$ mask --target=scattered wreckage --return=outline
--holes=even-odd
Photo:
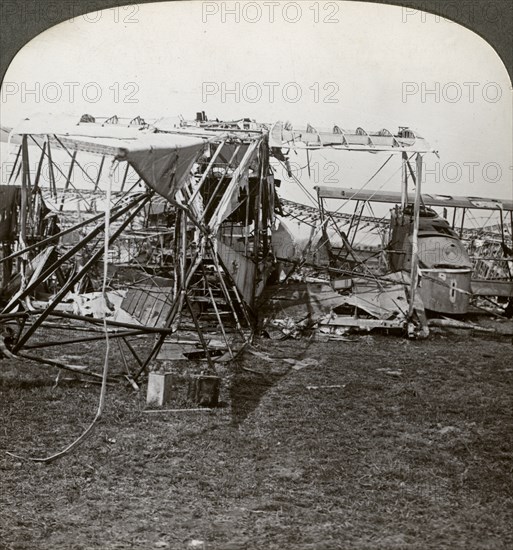
[[[317,326],[320,333],[335,336],[349,329],[399,329],[419,338],[429,335],[426,309],[443,314],[464,314],[475,296],[510,300],[513,295],[511,243],[512,205],[504,201],[422,195],[423,156],[435,153],[426,141],[407,127],[396,132],[334,129],[325,133],[314,128],[296,129],[285,123],[261,124],[250,121],[210,121],[200,112],[195,121],[167,117],[148,123],[138,116],[134,120],[55,117],[36,117],[24,120],[17,128],[1,131],[14,151],[7,184],[0,186],[1,297],[2,353],[67,368],[73,367],[29,353],[32,339],[50,322],[77,323],[95,333],[102,327],[125,344],[136,364],[129,377],[132,385],[158,361],[196,359],[206,362],[206,372],[215,372],[215,363],[233,359],[252,342],[256,332],[276,331],[287,337]],[[322,148],[385,154],[402,158],[401,191],[393,194],[317,186],[317,208],[279,199],[277,166],[290,174],[287,152],[293,149],[309,153]],[[500,212],[500,227],[473,235],[472,246],[463,247],[463,218],[470,208],[486,208]],[[359,251],[355,237],[362,221],[379,229],[388,240],[378,251]],[[373,200],[396,204],[390,222],[363,214],[364,205]],[[436,214],[429,206],[462,208],[463,217],[459,234],[451,223]],[[147,334],[155,337],[150,351],[141,357],[129,340]],[[328,201],[358,201],[353,216],[328,207]],[[94,155],[98,160],[95,178],[86,169],[80,155]],[[299,239],[290,223],[291,218],[309,228],[308,237]],[[102,337],[96,334],[60,344]],[[409,184],[415,185],[415,195],[408,195]],[[37,347],[60,345],[49,341]]]

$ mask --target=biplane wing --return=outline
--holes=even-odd
[[[17,136],[11,135],[12,129],[12,128],[4,126],[0,126],[0,142],[3,143],[8,143],[9,141],[9,136],[11,136],[10,143],[17,144],[21,144],[21,139]]]
[[[127,125],[119,125],[117,121],[97,123],[90,121],[86,115],[81,118],[69,116],[36,115],[23,121],[12,130],[12,136],[17,137],[27,135],[37,143],[44,137],[54,145],[70,152],[77,151],[113,157],[115,160],[128,162],[143,181],[160,195],[171,201],[175,200],[176,196],[189,182],[192,167],[203,154],[206,144],[213,143],[219,147],[216,155],[222,160],[226,155],[232,165],[238,162],[238,166],[231,178],[230,188],[223,198],[212,219],[211,229],[215,231],[219,225],[233,210],[237,202],[232,195],[237,195],[240,185],[244,185],[244,176],[256,155],[263,135],[260,131],[246,132],[242,139],[233,130],[215,131],[196,127],[180,128],[166,126],[166,131],[157,131],[159,125],[150,127],[140,119],[135,119]]]
[[[467,293],[476,296],[487,296],[509,298],[513,297],[513,283],[511,279],[511,253],[508,244],[511,238],[506,237],[503,213],[508,211],[513,218],[513,201],[507,200],[477,197],[456,196],[436,194],[422,194],[422,204],[427,207],[437,207],[461,209],[463,213],[459,235],[454,230],[454,219],[452,237],[450,237],[449,224],[446,220],[442,220],[435,226],[429,219],[423,220],[421,226],[424,230],[424,245],[419,256],[423,262],[425,283],[422,291],[425,304],[437,311],[443,306],[443,310],[450,311],[446,306],[449,302],[440,296],[440,281],[435,288],[432,284],[433,274],[429,274],[426,265],[431,268],[429,261],[434,257],[440,262],[438,251],[459,249],[459,253],[451,255],[451,262],[458,258],[467,261],[473,270]],[[401,192],[344,188],[325,186],[316,186],[319,200],[332,199],[395,204],[401,204]],[[465,229],[463,225],[465,211],[473,209],[495,211],[500,213],[501,221],[499,225],[489,227],[489,232],[497,228],[497,238],[487,241],[483,230]],[[392,214],[392,236],[388,248],[403,250],[404,243],[408,243],[408,233],[398,229]],[[392,267],[401,266],[407,255],[393,252],[388,254]],[[408,194],[407,204],[413,204],[415,200],[413,194]],[[466,240],[469,254],[463,252],[462,239]],[[440,235],[433,237],[433,231],[441,231]],[[445,258],[443,264],[450,264],[449,258]],[[467,305],[463,304],[460,313],[466,310]],[[462,268],[464,264],[457,266],[452,267]],[[463,287],[460,280],[458,288]]]
[[[291,148],[312,149],[331,148],[341,150],[353,151],[403,153],[436,153],[425,139],[417,134],[411,128],[401,127],[395,134],[385,128],[378,131],[367,131],[360,127],[355,130],[345,130],[336,124],[331,131],[318,130],[308,124],[306,128],[293,129],[290,125],[280,121],[273,124],[271,128],[269,141],[272,148]]]
[[[48,316],[52,315],[75,285],[85,280],[100,265],[108,251],[108,261],[121,276],[114,284],[130,286],[135,280],[141,289],[132,316],[139,321],[145,335],[155,332],[160,335],[142,366],[157,358],[166,337],[180,330],[195,331],[193,348],[212,365],[211,351],[227,350],[221,357],[234,357],[237,350],[249,342],[253,332],[251,310],[275,264],[269,242],[274,213],[275,182],[269,164],[267,131],[256,129],[218,128],[215,132],[192,123],[182,127],[169,120],[151,126],[138,117],[127,124],[119,124],[118,117],[100,121],[87,114],[80,118],[54,117],[36,117],[23,120],[19,126],[4,132],[8,142],[22,138],[11,172],[15,190],[26,201],[20,208],[19,236],[11,231],[9,245],[21,242],[21,249],[0,260],[27,254],[91,224],[90,230],[73,236],[74,241],[59,248],[57,255],[34,280],[29,281],[2,311],[2,316],[14,314],[17,307],[27,305],[36,289],[43,285],[51,291],[56,287],[55,299],[43,304],[40,317],[15,342],[14,353],[22,349]],[[60,195],[60,208],[50,217],[56,224],[69,213],[61,207],[70,188],[81,191],[74,183],[74,173],[87,175],[78,151],[102,156],[95,179],[88,177],[87,192],[94,183],[93,193],[105,203],[110,216],[94,215],[61,231],[59,226],[47,237],[39,222],[48,216],[39,208],[34,225],[27,205],[35,203],[30,192],[34,188],[41,190],[40,179],[44,163],[48,162],[49,186],[56,204]],[[125,173],[119,194],[107,193],[106,200],[99,185],[104,161],[108,158],[114,161],[109,172],[109,188],[112,192],[118,162],[124,162]],[[141,181],[170,203],[161,215],[151,213],[152,194],[133,190]],[[60,147],[71,159],[66,174],[60,169],[51,151]],[[123,187],[130,167],[141,178],[125,192]],[[223,342],[211,346],[213,326],[222,328]],[[39,156],[35,177],[30,172],[30,154]],[[97,197],[87,207],[87,215],[98,212]],[[54,169],[66,178],[63,186],[57,187]],[[159,250],[151,264],[152,245],[157,241]],[[161,274],[169,285],[153,284]],[[230,333],[222,327],[227,323],[235,329]],[[105,246],[97,246],[103,233]],[[80,313],[72,318],[88,319]],[[59,272],[54,285],[53,273]],[[36,243],[25,247],[25,241]],[[91,252],[85,248],[92,242]]]
[[[422,201],[425,206],[429,206],[454,208],[513,211],[513,201],[498,199],[475,197],[456,196],[436,194],[422,194]],[[401,193],[393,191],[369,190],[358,190],[347,188],[324,186],[316,186],[316,188],[319,198],[328,199],[336,199],[351,200],[367,202],[376,202],[397,204],[401,203]],[[414,195],[409,193],[408,202],[414,203]]]
[[[195,136],[160,133],[143,130],[139,127],[118,127],[113,124],[102,125],[78,122],[70,117],[52,118],[36,117],[32,119],[25,119],[12,132],[17,135],[46,136],[56,145],[69,150],[111,156],[117,160],[128,162],[148,186],[167,199],[172,199],[182,187],[194,163],[202,153],[205,143],[212,139],[208,137],[202,138]]]

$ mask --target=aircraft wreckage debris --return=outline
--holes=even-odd
[[[397,331],[414,338],[428,338],[430,327],[499,331],[465,321],[468,314],[485,313],[504,318],[513,314],[512,201],[430,194],[421,190],[424,156],[435,153],[426,140],[409,128],[371,132],[365,130],[294,128],[288,123],[261,124],[251,120],[209,121],[204,114],[198,119],[125,120],[119,117],[31,117],[1,135],[11,135],[14,160],[7,185],[0,185],[0,356],[21,358],[99,379],[123,381],[138,390],[141,376],[149,376],[147,403],[163,407],[177,392],[176,384],[184,362],[199,365],[199,371],[190,372],[185,398],[193,404],[211,407],[217,403],[219,367],[247,351],[266,362],[275,359],[250,347],[256,337],[327,339],[353,343],[357,333],[374,330]],[[371,179],[393,158],[399,159],[398,192],[316,186],[316,206],[303,205],[280,197],[280,170],[287,174],[303,190],[305,185],[291,172],[288,153],[326,149],[386,154],[384,162]],[[104,338],[115,340],[126,371],[121,377],[45,356],[43,351]],[[498,222],[477,230],[464,225],[474,208],[498,214]],[[363,227],[380,233],[381,245],[364,250],[356,238]],[[390,222],[363,211],[372,201],[392,204]],[[84,171],[80,156],[93,155],[101,161],[95,179]],[[49,340],[46,330],[79,330],[90,335]],[[357,203],[353,214],[342,212],[340,204]],[[43,165],[53,177],[43,182]],[[295,361],[293,369],[315,364]],[[62,163],[71,159],[70,168],[63,172]],[[65,178],[57,186],[56,173]]]

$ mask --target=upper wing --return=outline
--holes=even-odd
[[[17,135],[29,135],[39,142],[44,135],[56,146],[73,151],[80,151],[115,157],[116,160],[128,162],[147,185],[169,200],[174,198],[186,182],[193,164],[202,154],[205,143],[214,138],[208,134],[203,137],[178,133],[157,133],[153,130],[149,130],[143,125],[137,126],[119,126],[115,124],[98,124],[80,121],[73,117],[36,116],[22,121],[12,132]]]
[[[424,205],[429,206],[492,210],[501,209],[504,211],[513,211],[513,201],[499,199],[457,196],[434,194],[422,194],[422,198]],[[317,186],[316,189],[320,198],[333,199],[354,200],[397,204],[401,202],[401,193],[393,191],[371,190],[358,190],[346,188],[323,186]],[[408,195],[408,202],[413,203],[414,199],[413,193]]]
[[[408,128],[400,128],[395,135],[386,128],[376,132],[368,132],[361,128],[354,130],[345,130],[336,125],[331,132],[319,131],[309,125],[304,129],[294,129],[289,125],[284,125],[281,121],[273,124],[270,133],[270,146],[276,148],[293,148],[318,149],[325,147],[351,151],[384,152],[399,153],[403,152],[422,153],[435,152],[424,138],[418,135],[412,130]]]

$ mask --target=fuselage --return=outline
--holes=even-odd
[[[468,312],[471,283],[472,264],[466,249],[459,237],[447,221],[430,208],[425,207],[420,210],[418,240],[418,253],[420,276],[419,291],[426,309],[439,313],[452,314],[464,314]],[[388,247],[389,264],[392,271],[405,271],[410,272],[413,255],[412,237],[413,227],[413,206],[408,206],[403,210],[397,208],[392,210],[390,240]]]

